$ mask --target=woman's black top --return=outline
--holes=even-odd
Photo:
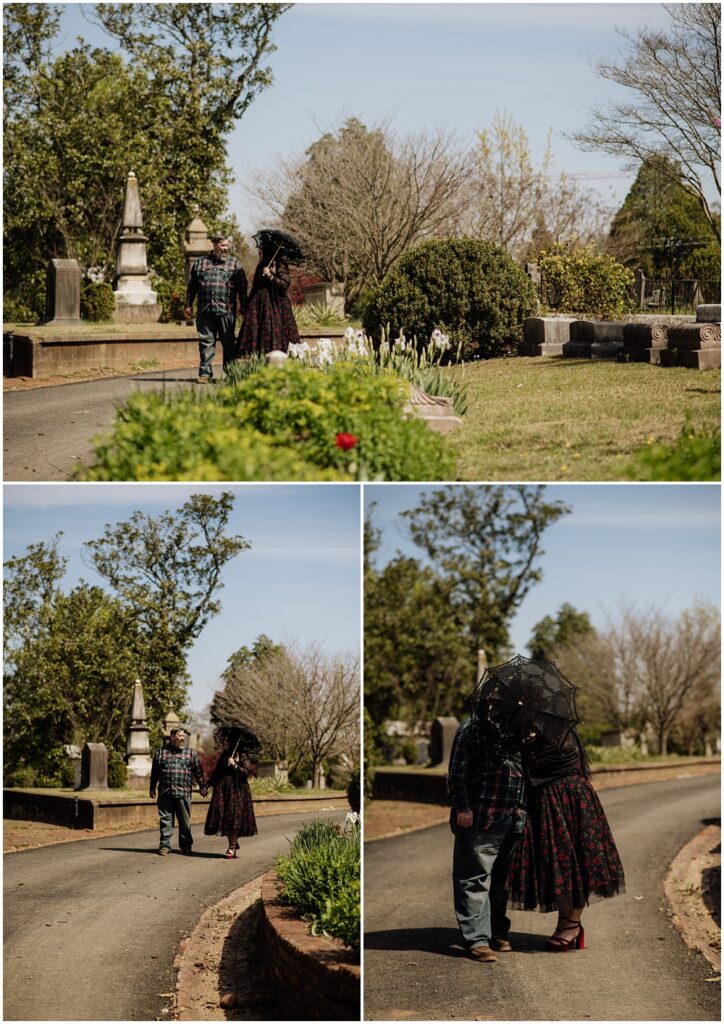
[[[572,730],[560,746],[553,745],[538,733],[534,739],[523,741],[523,763],[529,784],[534,787],[572,775],[589,774],[584,753],[575,730]]]

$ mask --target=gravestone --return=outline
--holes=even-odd
[[[563,356],[563,346],[570,341],[570,328],[577,318],[571,317],[528,317],[523,320],[523,340],[518,347],[518,354],[522,356]]]
[[[456,717],[438,717],[432,722],[430,741],[430,759],[431,765],[448,764],[454,738],[460,723]]]
[[[721,323],[721,303],[717,304],[701,304],[696,307],[696,323]]]
[[[126,183],[121,234],[118,243],[116,267],[116,287],[114,292],[116,304],[114,321],[139,323],[160,321],[161,306],[157,301],[157,294],[152,290],[147,264],[146,244],[148,239],[142,232],[143,225],[138,180],[133,172],[129,172]]]
[[[185,278],[187,283],[190,275],[191,264],[197,259],[211,252],[213,248],[206,225],[201,219],[199,206],[195,204],[192,208],[193,217],[185,231],[185,239],[183,246],[186,273]]]
[[[146,712],[141,681],[137,679],[134,685],[131,714],[131,723],[127,743],[127,759],[128,777],[127,784],[129,788],[138,789],[146,788],[150,780],[152,761],[150,756],[149,733],[149,728],[146,723]]]
[[[108,789],[108,752],[106,746],[101,743],[86,743],[82,749],[81,758],[81,780],[79,789]]]
[[[58,325],[66,326],[81,323],[80,310],[80,295],[81,271],[77,259],[51,259],[48,264],[46,274],[46,307],[43,325]]]
[[[570,326],[570,341],[563,346],[563,355],[567,357],[601,359],[616,359],[623,346],[624,337],[623,330],[623,323],[614,321],[595,321],[577,320]]]
[[[304,298],[305,304],[324,305],[334,310],[344,316],[345,310],[345,302],[344,291],[340,286],[327,282],[319,282],[312,284],[303,286]]]

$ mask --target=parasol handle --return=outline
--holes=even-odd
[[[242,734],[240,734],[235,747],[234,750],[230,756],[233,759],[238,749],[240,743],[241,735]]]
[[[276,251],[274,255],[269,261],[266,266],[268,270],[269,266],[270,268],[271,263],[275,261],[277,255],[282,247],[281,245],[278,245]]]

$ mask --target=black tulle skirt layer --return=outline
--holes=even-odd
[[[230,775],[226,775],[214,787],[212,796],[209,806],[204,831],[208,835],[226,835],[235,834],[240,837],[248,837],[258,834],[249,784]]]
[[[605,813],[589,778],[581,774],[557,780],[533,789],[530,813],[521,839],[514,849],[508,877],[509,902],[514,909],[548,912],[558,910],[558,900],[570,899],[573,908],[584,907],[593,900],[612,897],[625,891],[624,872]]]

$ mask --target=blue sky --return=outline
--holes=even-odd
[[[546,615],[555,613],[564,601],[588,612],[594,625],[603,626],[624,602],[644,608],[654,605],[673,616],[700,597],[720,606],[720,489],[718,485],[576,484],[547,486],[545,498],[562,500],[573,509],[543,534],[542,582],[530,589],[512,624],[511,635],[515,650],[525,654],[533,625]],[[365,486],[365,503],[378,502],[372,520],[383,533],[383,543],[375,561],[380,568],[399,551],[417,557],[423,555],[405,536],[399,512],[415,507],[419,494],[436,488],[413,485]]]
[[[101,583],[94,571],[85,567],[81,561],[82,542],[102,535],[104,523],[124,521],[136,508],[154,516],[167,509],[178,509],[191,493],[216,493],[230,489],[237,495],[228,530],[242,534],[253,546],[227,565],[223,575],[222,610],[196,641],[188,660],[192,681],[190,704],[197,711],[210,701],[229,655],[264,632],[275,640],[320,641],[328,651],[358,650],[360,618],[360,493],[356,485],[228,485],[220,487],[200,485],[10,485],[4,487],[4,557],[23,554],[30,543],[49,539],[60,530],[63,534],[60,551],[69,558],[68,582],[82,578]]]
[[[536,158],[542,154],[549,128],[553,130],[553,148],[558,168],[570,173],[596,174],[623,171],[623,161],[603,154],[579,152],[561,133],[584,126],[589,108],[623,94],[619,87],[596,77],[589,60],[618,54],[624,45],[615,27],[635,33],[642,25],[665,27],[670,21],[661,3],[558,4],[474,3],[301,3],[278,19],[273,37],[278,49],[268,60],[275,77],[274,85],[256,98],[231,136],[229,155],[237,180],[231,192],[231,205],[244,232],[259,228],[259,215],[246,190],[254,169],[268,167],[276,155],[295,155],[344,117],[355,115],[367,123],[389,116],[400,132],[422,131],[432,124],[444,124],[469,144],[500,108],[508,110],[526,129]],[[66,4],[57,51],[70,47],[79,34],[98,45],[109,40],[84,17],[79,4]],[[634,176],[622,179],[586,181],[616,206],[623,199]]]

